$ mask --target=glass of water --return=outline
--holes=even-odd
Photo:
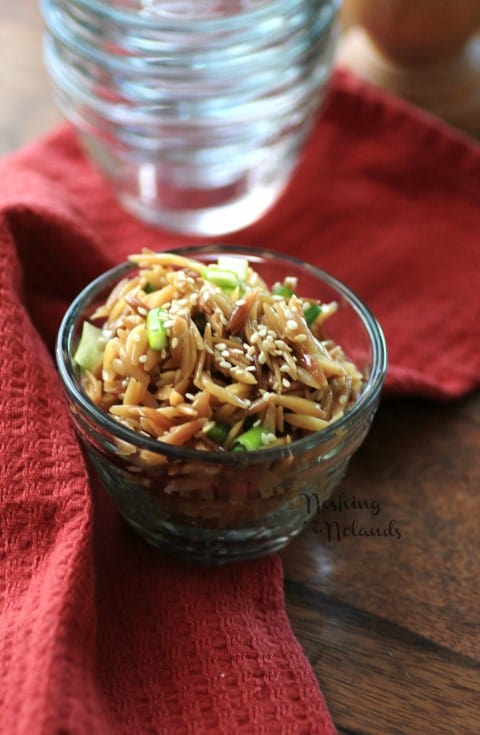
[[[45,58],[60,109],[76,128],[87,153],[103,173],[124,206],[142,220],[182,233],[212,236],[239,230],[258,219],[276,202],[290,178],[304,142],[320,109],[331,72],[337,36],[338,0],[89,0],[40,0],[45,24]]]

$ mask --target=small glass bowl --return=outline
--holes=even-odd
[[[83,392],[73,358],[83,322],[106,297],[116,283],[136,268],[130,263],[121,264],[97,278],[80,293],[66,312],[58,333],[57,361],[75,429],[98,475],[120,513],[147,542],[169,553],[197,563],[218,564],[257,557],[280,549],[302,530],[341,481],[351,457],[364,440],[376,411],[386,371],[387,358],[385,341],[379,324],[364,303],[343,284],[330,275],[293,257],[261,249],[219,246],[192,247],[174,251],[207,262],[216,262],[219,255],[228,253],[245,257],[270,286],[288,275],[297,277],[299,295],[338,303],[338,310],[327,322],[328,337],[336,341],[366,377],[364,387],[354,406],[341,418],[323,430],[284,446],[246,452],[215,452],[194,450],[167,444],[127,428],[96,407]]]

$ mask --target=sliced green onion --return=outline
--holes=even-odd
[[[102,365],[105,348],[105,342],[102,330],[96,327],[86,320],[83,324],[81,336],[76,350],[73,359],[79,366],[83,370],[87,370],[94,372]]]
[[[271,436],[271,432],[261,426],[257,425],[237,437],[234,442],[232,447],[233,451],[253,451],[264,447],[264,438],[267,436]]]
[[[284,298],[289,298],[295,293],[292,289],[284,284],[276,283],[272,288],[272,294],[275,295],[280,296]]]
[[[217,262],[219,268],[235,273],[241,282],[245,282],[247,277],[249,264],[247,259],[237,257],[225,256],[219,256]]]
[[[215,423],[206,433],[206,436],[213,441],[218,444],[223,444],[227,437],[229,432],[228,426],[219,423]]]
[[[309,304],[304,310],[304,315],[307,325],[311,326],[313,323],[321,313],[321,307],[317,304]]]
[[[158,351],[166,348],[168,341],[168,336],[163,321],[164,313],[160,307],[158,307],[148,311],[146,317],[146,329],[149,346],[153,349]]]
[[[241,258],[225,256],[219,256],[216,264],[209,265],[202,270],[202,277],[207,281],[217,286],[232,297],[243,294],[248,271],[248,260]]]
[[[202,277],[207,281],[225,290],[234,290],[239,284],[239,280],[237,274],[233,271],[222,268],[217,265],[210,265],[202,270]]]

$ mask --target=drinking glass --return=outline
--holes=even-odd
[[[79,0],[40,0],[45,25],[44,56],[59,107],[77,131],[87,153],[109,182],[118,198],[131,213],[152,224],[192,235],[214,236],[238,230],[258,219],[277,201],[291,177],[305,141],[321,109],[331,72],[337,37],[338,0]]]

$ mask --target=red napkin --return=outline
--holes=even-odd
[[[51,351],[59,321],[69,301],[94,276],[144,246],[166,250],[187,240],[140,225],[118,207],[100,176],[82,156],[71,130],[65,126],[0,163],[0,356],[1,516],[0,559],[0,732],[7,734],[132,735],[333,735],[334,729],[315,677],[290,628],[284,606],[281,565],[277,556],[221,569],[197,569],[168,559],[144,544],[126,527],[102,492],[90,482],[68,418]],[[342,73],[336,74],[327,108],[287,192],[272,212],[256,225],[224,240],[288,251],[319,265],[347,282],[370,304],[382,323],[391,349],[387,389],[442,398],[461,396],[479,384],[478,232],[480,225],[480,150],[473,142]]]

